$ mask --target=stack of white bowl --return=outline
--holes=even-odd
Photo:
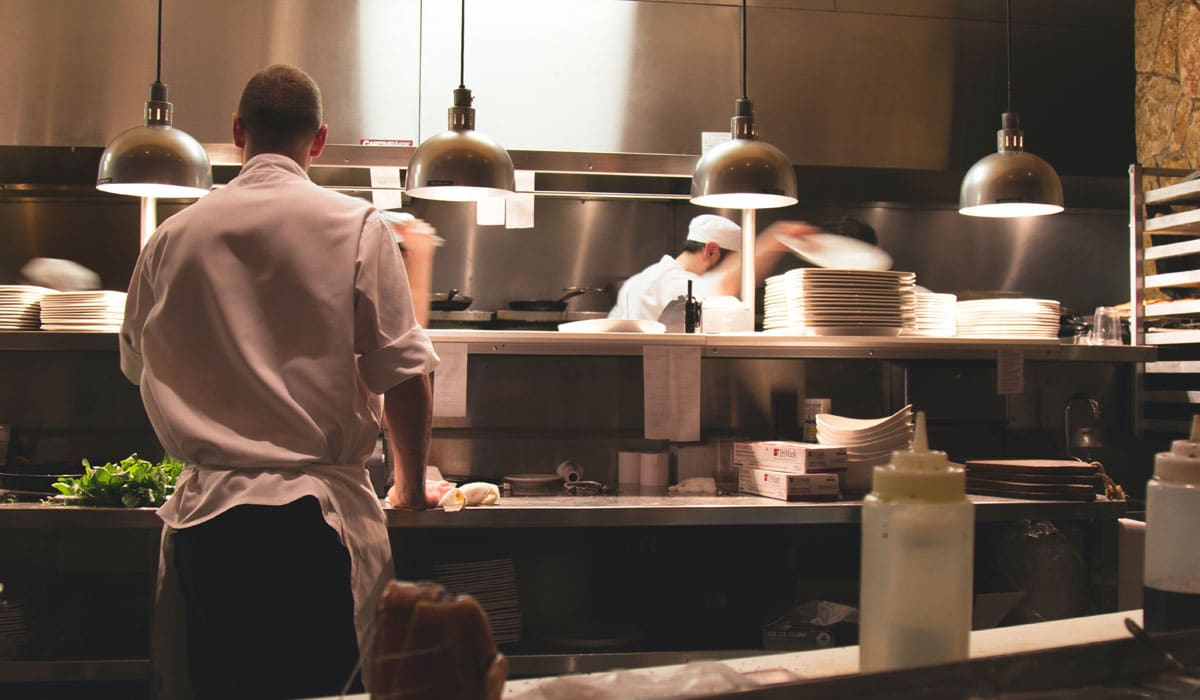
[[[849,418],[832,414],[817,414],[815,418],[817,443],[846,446],[848,467],[842,482],[842,492],[861,494],[870,491],[873,467],[889,463],[892,451],[908,449],[912,438],[913,420],[911,405],[907,405],[894,414],[885,417],[872,419]]]

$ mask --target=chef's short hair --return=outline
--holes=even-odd
[[[238,108],[238,116],[250,139],[259,150],[290,150],[315,137],[323,121],[321,92],[315,81],[301,69],[290,65],[276,64],[263,69],[252,77],[244,88]]]

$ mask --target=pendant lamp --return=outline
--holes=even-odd
[[[425,140],[414,153],[408,166],[405,190],[412,197],[449,201],[471,201],[505,196],[515,190],[514,166],[506,150],[491,138],[475,130],[475,110],[472,106],[473,96],[463,81],[463,67],[465,60],[465,0],[463,0],[460,30],[460,84],[454,91],[453,105],[448,111],[448,129]]]
[[[961,183],[959,213],[972,216],[1013,218],[1054,214],[1064,210],[1061,182],[1053,167],[1043,159],[1024,150],[1023,135],[1019,122],[1019,115],[1012,110],[1011,22],[1011,0],[1007,0],[1006,7],[1007,76],[1007,109],[1002,116],[1002,127],[997,133],[998,152],[986,156],[975,163],[967,172]]]
[[[192,136],[172,126],[172,103],[168,101],[168,86],[161,82],[162,30],[162,0],[158,0],[156,80],[151,84],[149,98],[145,105],[144,124],[121,133],[107,147],[101,157],[97,177],[97,189],[122,195],[163,198],[195,198],[208,193],[212,187],[212,171],[207,152]]]
[[[768,143],[758,140],[752,103],[747,96],[747,2],[743,0],[741,11],[742,35],[742,55],[741,68],[742,96],[736,102],[735,116],[731,120],[731,140],[711,148],[698,162],[692,177],[691,202],[701,206],[736,209],[776,208],[795,204],[798,200],[795,174],[790,161],[782,151]]]

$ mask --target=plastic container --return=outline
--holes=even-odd
[[[1143,604],[1145,629],[1154,632],[1200,627],[1200,549],[1196,545],[1196,537],[1200,530],[1200,415],[1193,417],[1189,439],[1173,441],[1170,452],[1156,454],[1154,473],[1147,486]]]
[[[972,609],[974,522],[974,506],[965,495],[965,471],[950,464],[944,452],[928,450],[924,412],[918,412],[911,451],[893,451],[892,463],[874,469],[872,492],[865,497],[862,512],[862,561],[860,583],[860,671],[873,672],[939,664],[968,659]]]

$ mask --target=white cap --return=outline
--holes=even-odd
[[[710,214],[704,214],[695,217],[690,221],[687,241],[714,242],[721,248],[732,251],[741,251],[741,227],[727,218]]]
[[[925,413],[918,411],[910,450],[900,450],[892,452],[892,462],[888,465],[875,468],[873,478],[873,493],[882,500],[915,500],[927,502],[945,502],[961,500],[965,497],[965,473],[962,468],[950,465],[946,452],[928,449]]]
[[[1170,452],[1164,452],[1156,454],[1154,476],[1170,482],[1192,483],[1200,482],[1200,414],[1193,417],[1189,439],[1172,441]]]

